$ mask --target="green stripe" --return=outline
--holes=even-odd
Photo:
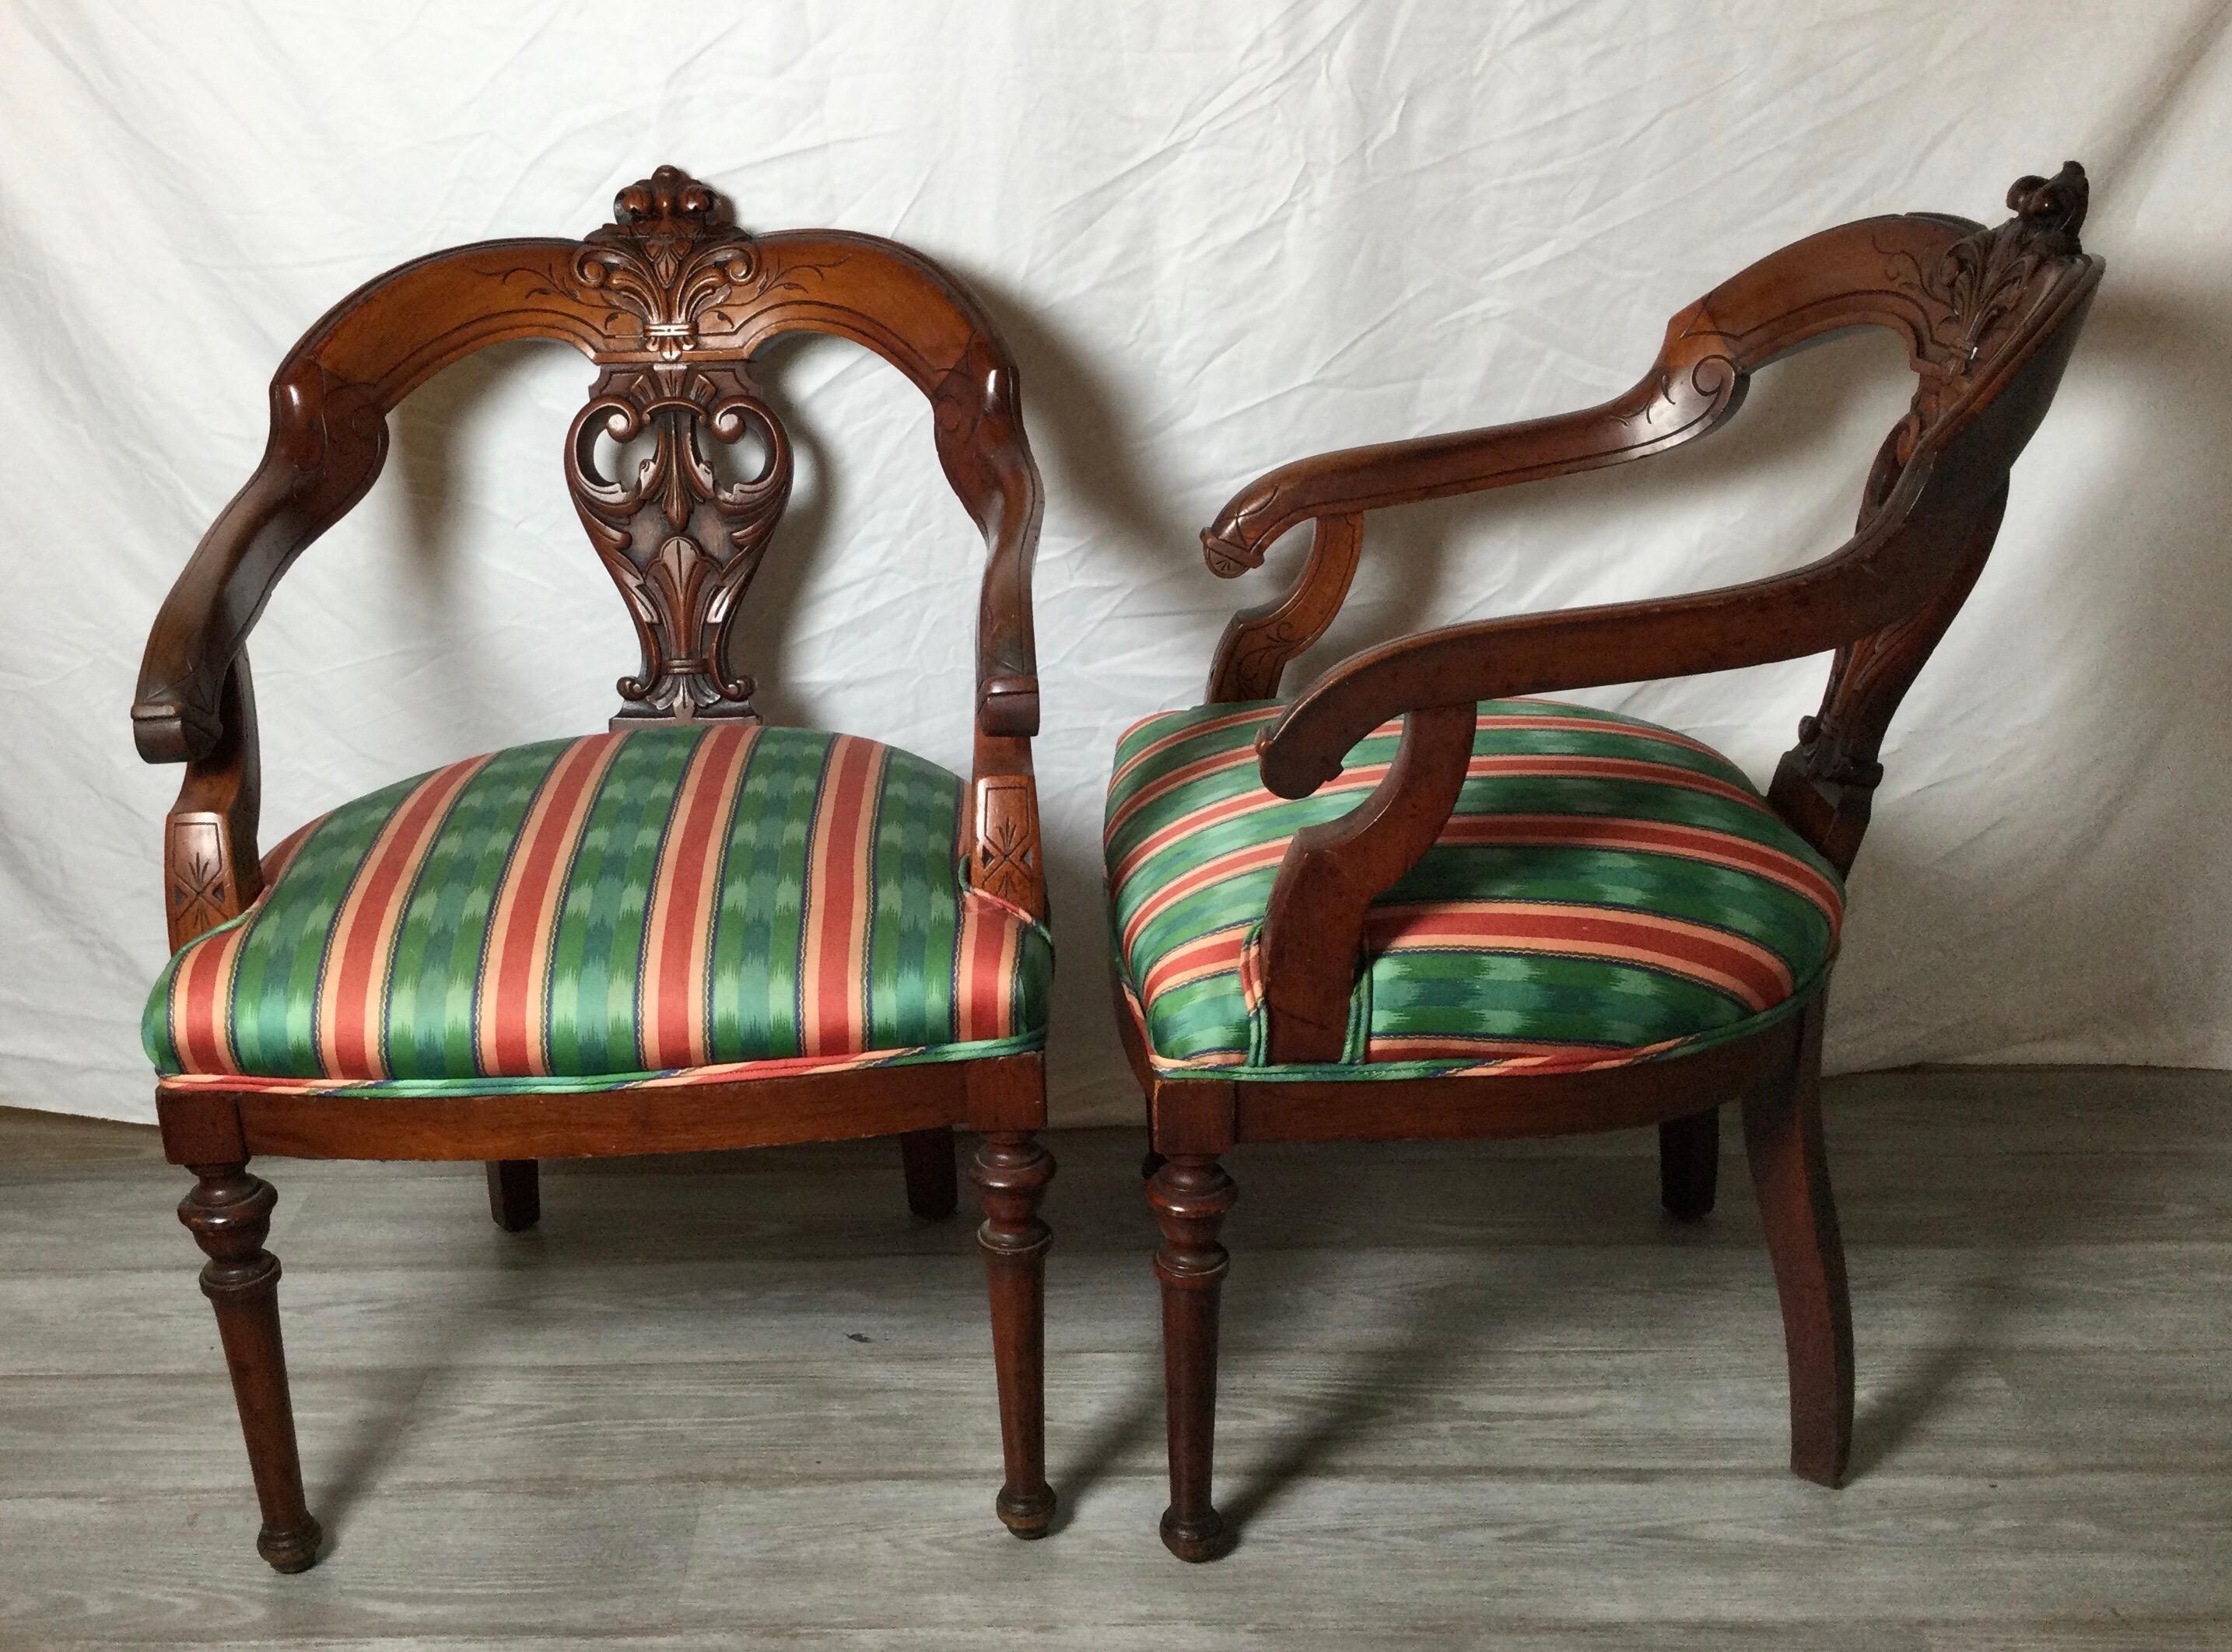
[[[334,813],[306,839],[283,874],[256,909],[250,936],[241,946],[233,994],[232,1035],[237,1059],[243,1070],[273,1076],[307,1077],[321,1075],[315,1014],[328,950],[339,912],[382,830],[430,775],[421,775],[376,792],[350,808]]]
[[[630,734],[607,768],[568,866],[553,937],[547,987],[547,1064],[552,1072],[614,1072],[638,1068],[637,1028],[640,959],[649,899],[663,843],[685,772],[702,735],[697,729],[656,729]]]
[[[389,1071],[398,1078],[443,1078],[477,1070],[475,998],[487,947],[491,910],[516,839],[538,793],[572,742],[558,739],[496,754],[461,790],[428,848],[399,922],[386,989],[382,1043]]]
[[[928,1027],[951,1029],[953,1015],[953,961],[957,938],[958,906],[944,894],[957,878],[956,852],[964,790],[957,778],[912,755],[893,751],[888,756],[873,844],[873,903],[867,951],[868,1046],[888,1047],[918,1042]]]
[[[1699,1046],[1779,1017],[1785,1006],[1755,1016],[1743,1000],[1674,968],[1612,957],[1453,947],[1432,952],[1400,951],[1373,960],[1352,1007],[1378,1037],[1502,1038],[1622,1051],[1680,1039]],[[1683,919],[1755,943],[1782,961],[1802,995],[1825,968],[1837,940],[1830,915],[1803,892],[1754,871],[1672,852],[1516,842],[1437,845],[1378,904],[1510,900]],[[1118,937],[1167,888],[1222,855],[1278,841],[1307,826],[1349,815],[1370,794],[1360,787],[1285,801],[1262,790],[1252,742],[1283,707],[1263,702],[1250,707],[1202,707],[1149,721],[1119,742],[1118,768],[1167,736],[1178,736],[1111,785],[1108,820],[1138,805],[1106,838]],[[1456,814],[1573,816],[1673,825],[1781,853],[1837,889],[1835,871],[1764,805],[1746,776],[1723,757],[1684,745],[1642,720],[1567,704],[1484,702],[1482,715],[1524,716],[1576,726],[1480,729],[1475,755],[1625,760],[1653,767],[1622,778],[1496,774],[1467,781]],[[1233,1077],[1271,1076],[1262,1064],[1262,1016],[1250,1017],[1233,972],[1168,989],[1146,1007],[1156,1059],[1174,1064],[1219,1054],[1249,1057]],[[1223,878],[1159,909],[1124,946],[1123,965],[1136,990],[1163,958],[1210,934],[1260,922],[1277,874],[1274,864]],[[1228,801],[1247,806],[1215,824],[1184,831],[1114,881],[1117,868],[1157,832]],[[1392,761],[1399,734],[1371,735],[1348,754],[1350,768]],[[1171,774],[1221,755],[1232,761],[1157,794]],[[1471,1062],[1373,1063],[1369,1077],[1393,1069],[1447,1072]],[[1737,787],[1734,796],[1686,783],[1693,774]],[[1245,719],[1223,729],[1207,726],[1243,709]]]
[[[800,1053],[797,986],[809,823],[831,736],[809,731],[769,728],[762,730],[735,813],[716,913],[710,973],[716,1013],[710,1042],[715,1061],[795,1056]]]
[[[586,811],[571,860],[556,873],[545,1003],[547,1078],[478,1074],[477,1012],[495,904],[536,799],[574,742],[545,742],[496,754],[457,789],[407,889],[398,891],[395,941],[382,991],[382,1049],[393,1081],[340,1074],[351,1093],[498,1093],[593,1089],[642,1077],[638,1019],[648,906],[685,776],[707,731],[674,726],[630,732],[613,754]],[[885,749],[881,784],[872,796],[866,1046],[907,1062],[976,1059],[1041,1046],[1052,953],[1043,928],[1026,925],[1011,985],[1021,1030],[1013,1040],[957,1041],[956,974],[963,883],[957,840],[965,790],[959,778],[918,758]],[[747,758],[708,892],[707,1061],[726,1066],[800,1054],[798,996],[808,848],[834,736],[808,730],[762,729]],[[346,805],[324,820],[262,903],[225,929],[243,928],[232,1033],[245,1073],[317,1079],[316,992],[339,910],[380,834],[428,775]],[[177,1072],[180,1059],[167,1022],[184,952],[165,967],[142,1020],[143,1039],[159,1071]]]

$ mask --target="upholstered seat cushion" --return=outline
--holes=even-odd
[[[1580,1069],[1665,1057],[1742,1035],[1792,1010],[1819,988],[1836,945],[1843,891],[1834,871],[1779,820],[1737,768],[1698,741],[1634,718],[1532,699],[1481,704],[1469,778],[1439,842],[1372,907],[1343,1063],[1270,1066],[1253,946],[1287,841],[1301,827],[1349,813],[1386,772],[1400,734],[1392,722],[1357,746],[1340,777],[1300,801],[1278,799],[1262,787],[1252,742],[1283,707],[1275,703],[1217,705],[1168,713],[1137,723],[1120,741],[1107,806],[1105,845],[1119,975],[1153,1067],[1166,1075],[1209,1071],[1232,1079],[1314,1076],[1391,1079],[1465,1072]]]
[[[181,949],[157,982],[143,1025],[148,1052],[168,1082],[303,1092],[586,1090],[628,1082],[726,1080],[876,1063],[972,1059],[1040,1047],[1052,962],[1047,933],[1019,910],[964,885],[961,780],[926,761],[864,739],[788,729],[664,726],[516,748],[452,765],[344,805],[273,852],[267,889],[249,911]]]

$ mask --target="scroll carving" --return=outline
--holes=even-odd
[[[1212,665],[1206,698],[1210,704],[1270,698],[1276,696],[1286,664],[1318,639],[1337,615],[1353,580],[1361,547],[1362,518],[1357,514],[1320,516],[1314,523],[1308,559],[1294,588],[1281,600],[1242,611],[1229,623]]]
[[[741,321],[727,306],[756,295],[767,273],[754,240],[734,227],[728,205],[716,191],[672,166],[661,166],[650,177],[620,191],[614,201],[614,222],[590,233],[574,261],[571,272],[574,298],[606,308],[605,330],[616,347],[672,362],[698,347],[707,335],[735,333]]]
[[[614,221],[587,236],[568,268],[571,298],[604,311],[600,373],[568,433],[565,474],[579,515],[597,553],[622,593],[639,634],[642,667],[616,684],[624,704],[613,720],[756,718],[751,678],[735,671],[727,655],[730,626],[787,501],[793,475],[790,444],[735,352],[723,344],[742,327],[745,304],[762,296],[771,273],[754,239],[736,228],[719,194],[673,167],[664,166],[615,197]],[[603,437],[624,447],[648,436],[651,450],[631,475],[606,475],[596,451]],[[763,450],[759,463],[744,479],[724,483],[715,455],[751,439]]]
[[[2078,236],[2087,211],[2089,186],[2082,166],[2070,161],[2051,179],[2028,175],[2012,185],[2006,199],[2015,216],[1997,227],[1979,230],[1957,240],[1926,269],[1904,251],[1890,254],[1887,272],[1893,287],[1916,301],[1926,321],[1915,338],[1914,364],[1921,380],[1910,411],[1887,437],[1870,473],[1861,518],[1862,526],[1887,502],[1926,430],[1966,392],[1978,362],[1989,360],[2009,334],[2040,285],[2039,277],[2083,255]]]
[[[2008,191],[2012,219],[1960,237],[1926,269],[1904,252],[1891,255],[1887,270],[1893,285],[1917,302],[1926,321],[1913,340],[1919,386],[1908,412],[1887,437],[1872,467],[1858,521],[1864,529],[1890,500],[1925,432],[1967,392],[1977,370],[2013,338],[2044,288],[2083,252],[2078,237],[2087,208],[2088,185],[2082,166],[2070,161],[2051,179],[2028,175]],[[1798,746],[1786,756],[1776,781],[1776,800],[1786,809],[1817,813],[1825,803],[1833,819],[1817,820],[1814,838],[1839,865],[1848,865],[1868,819],[1872,795],[1884,773],[1877,755],[1890,719],[1978,578],[1991,548],[2005,496],[2004,484],[1936,593],[1899,621],[1838,650],[1820,709],[1800,722]]]
[[[642,670],[616,684],[624,703],[615,722],[647,718],[755,717],[752,679],[734,671],[728,659],[728,632],[788,497],[793,475],[788,439],[740,366],[663,361],[607,368],[568,433],[566,476],[579,515],[600,557],[626,599],[642,647]],[[756,436],[765,452],[756,475],[724,484],[706,449],[707,440],[731,446]],[[626,444],[648,432],[653,445],[632,477],[605,476],[595,452],[600,435]]]

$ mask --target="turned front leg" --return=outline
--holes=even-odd
[[[278,1317],[276,1287],[282,1269],[276,1258],[263,1248],[276,1199],[274,1189],[238,1163],[189,1166],[200,1179],[179,1206],[179,1216],[209,1260],[201,1272],[200,1286],[213,1305],[230,1376],[263,1516],[257,1550],[272,1566],[282,1572],[301,1571],[315,1563],[322,1531],[306,1507]]]
[[[1155,1264],[1162,1293],[1171,1501],[1160,1525],[1165,1545],[1182,1559],[1199,1562],[1215,1558],[1226,1548],[1226,1525],[1211,1501],[1220,1292],[1230,1255],[1217,1238],[1223,1221],[1236,1198],[1236,1188],[1214,1156],[1174,1155],[1155,1169],[1146,1194],[1164,1237]]]
[[[987,1265],[1006,1480],[995,1504],[1000,1519],[1019,1539],[1042,1538],[1050,1527],[1056,1500],[1044,1474],[1043,1326],[1043,1263],[1052,1234],[1036,1213],[1056,1168],[1050,1154],[1028,1131],[989,1134],[978,1150],[972,1174],[986,1213],[977,1236]]]

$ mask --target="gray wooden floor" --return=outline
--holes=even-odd
[[[508,1237],[488,1221],[477,1167],[261,1163],[282,1194],[275,1231],[308,1483],[333,1544],[316,1571],[282,1579],[254,1556],[255,1509],[192,1247],[170,1213],[184,1182],[142,1128],[0,1112],[0,1643],[367,1647],[1245,1648],[1302,1652],[1364,1647],[2185,1648],[2232,1646],[2232,1075],[2040,1071],[1879,1075],[1832,1083],[1828,1103],[1860,1345],[1859,1471],[1840,1493],[1788,1476],[1778,1318],[1739,1158],[1727,1160],[1721,1212],[1697,1229],[1661,1219],[1646,1134],[1545,1143],[1243,1150],[1227,1302],[1220,1497],[1244,1538],[1222,1565],[1189,1569],[1161,1551],[1160,1362],[1134,1135],[1058,1135],[1049,1309],[1049,1454],[1065,1521],[1045,1543],[1018,1545],[993,1521],[996,1430],[979,1272],[966,1220],[925,1225],[906,1216],[892,1143],[547,1168],[542,1228]]]

